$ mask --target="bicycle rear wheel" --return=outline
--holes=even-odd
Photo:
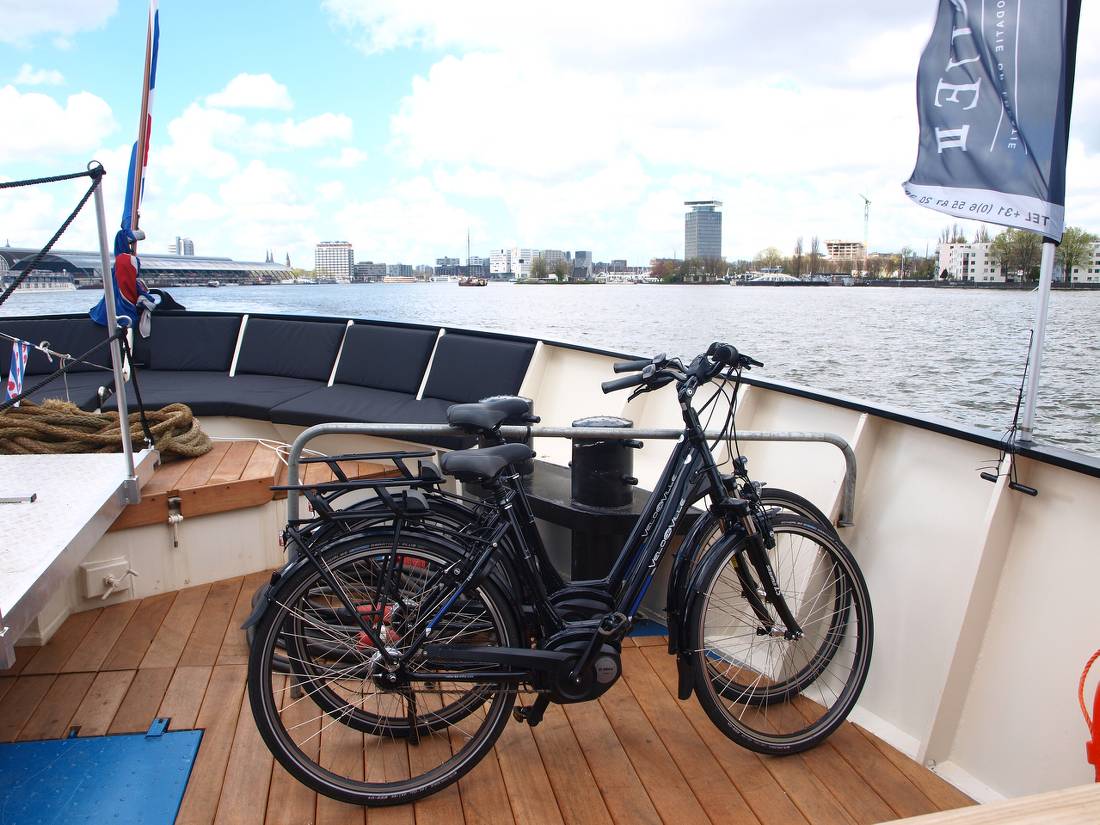
[[[389,667],[344,601],[366,620],[394,658],[407,653],[427,622],[445,606],[456,585],[445,571],[461,561],[461,555],[412,540],[401,547],[396,567],[391,543],[369,543],[325,556],[322,560],[332,580],[311,564],[295,572],[257,625],[249,663],[249,696],[257,726],[270,751],[291,774],[319,793],[358,805],[389,805],[415,800],[454,782],[475,765],[499,737],[515,699],[515,685],[489,682],[474,669],[460,669],[415,654],[404,666]],[[455,599],[435,622],[432,644],[515,646],[519,637],[512,609],[503,593],[488,579]],[[284,675],[277,666],[282,642],[292,671]]]
[[[766,624],[745,599],[746,587],[758,590],[755,570],[745,562],[743,541],[703,560],[701,579],[703,598],[697,599],[689,618],[690,644],[697,696],[709,716],[726,735],[754,751],[778,755],[802,751],[819,743],[841,724],[857,700],[869,668],[873,636],[870,600],[860,569],[845,546],[807,521],[787,516],[773,519],[775,546],[767,552],[781,592],[805,634],[798,640],[783,637],[784,626],[771,604],[764,604],[770,618]]]

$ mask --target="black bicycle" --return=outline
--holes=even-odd
[[[319,546],[299,540],[300,556],[274,576],[248,623],[256,626],[248,670],[250,701],[262,738],[286,769],[316,791],[354,804],[381,805],[412,801],[454,782],[475,765],[499,737],[520,692],[533,694],[532,704],[515,710],[515,717],[537,725],[549,704],[586,701],[604,694],[620,676],[620,646],[695,491],[704,486],[710,504],[676,551],[667,597],[669,652],[677,656],[681,699],[695,693],[711,719],[731,739],[760,753],[789,754],[815,746],[840,725],[858,698],[868,670],[873,634],[869,595],[855,561],[837,537],[817,523],[770,509],[741,461],[723,476],[691,400],[703,384],[740,381],[741,370],[758,363],[718,343],[688,364],[664,357],[615,365],[634,374],[604,383],[604,392],[633,388],[639,394],[675,383],[685,428],[641,517],[606,579],[547,588],[546,561],[530,539],[531,510],[517,487],[513,466],[534,456],[525,444],[510,444],[448,453],[442,471],[483,488],[488,502],[475,521],[455,529],[437,522],[365,525]],[[485,406],[477,425],[493,429],[493,412]],[[732,431],[732,408],[722,432]]]

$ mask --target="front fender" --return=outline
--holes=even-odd
[[[679,611],[674,621],[671,612],[669,618],[669,637],[670,653],[676,654],[678,677],[678,696],[682,701],[690,698],[693,687],[693,681],[690,660],[689,628],[688,623],[698,600],[704,597],[704,581],[711,572],[714,559],[728,554],[732,548],[745,541],[748,535],[739,526],[723,535],[716,543],[706,550],[701,558],[693,565],[685,564],[677,597]],[[685,557],[689,563],[697,553],[689,547]],[[673,638],[677,642],[674,650]]]

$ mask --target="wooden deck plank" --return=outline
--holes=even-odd
[[[276,765],[255,728],[245,690],[247,647],[239,625],[250,610],[252,592],[270,576],[265,572],[97,610],[75,623],[77,642],[30,649],[22,664],[24,670],[45,651],[44,674],[0,675],[0,740],[62,737],[72,725],[80,725],[81,735],[145,731],[156,716],[171,716],[173,729],[204,727],[206,731],[178,822],[185,823],[216,821],[284,825],[321,822],[409,825],[444,822],[512,825],[531,822],[608,823],[709,821],[766,825],[773,823],[849,823],[970,804],[968,797],[857,726],[846,724],[824,745],[804,755],[782,759],[764,758],[737,747],[710,722],[696,700],[677,702],[675,663],[658,644],[628,640],[623,652],[624,678],[597,702],[551,707],[537,729],[510,722],[494,752],[455,785],[417,804],[366,810],[319,797]],[[364,749],[364,736],[335,723],[311,741],[326,750],[324,761],[343,760],[349,773],[380,767],[387,780],[407,776],[410,766],[437,765],[443,749],[456,746],[437,736],[412,749],[403,741],[386,740],[384,751]],[[327,721],[307,698],[288,711],[287,724],[300,716],[307,734]],[[1031,821],[1060,821],[1033,813]],[[164,664],[135,670],[139,662]]]
[[[194,728],[205,695],[212,671],[212,666],[180,666],[175,669],[156,713],[157,717],[166,717],[170,719],[170,728],[174,730],[182,730]]]
[[[135,671],[105,671],[97,673],[87,693],[71,719],[70,726],[79,727],[79,736],[97,736],[106,734],[124,698],[135,675]]]
[[[598,702],[564,705],[565,713],[575,733],[610,814],[617,825],[632,825],[636,823],[661,823],[660,817]]]
[[[58,676],[16,738],[23,741],[64,737],[69,729],[69,723],[88,691],[96,675],[89,673],[75,673]]]
[[[179,666],[213,666],[216,662],[229,622],[243,583],[243,577],[213,583],[189,638],[179,659]]]
[[[158,594],[142,599],[139,605],[101,666],[103,670],[137,669],[160,626],[176,597],[175,591]]]
[[[362,780],[364,773],[364,735],[325,716],[321,721],[323,727],[319,736],[321,765],[351,778]],[[317,825],[363,825],[365,818],[364,807],[341,802],[322,795],[317,795]],[[310,700],[306,699],[299,704],[308,705]],[[312,713],[318,713],[315,705]]]
[[[541,756],[545,770],[555,793],[558,808],[566,825],[610,825],[612,819],[572,728],[562,708],[552,704],[548,709],[541,724],[531,730]]]
[[[61,625],[47,644],[43,646],[23,670],[23,675],[58,674],[67,661],[78,648],[102,612],[101,607],[94,610],[71,614]]]
[[[601,706],[662,819],[682,823],[707,823],[708,819],[688,783],[647,718],[624,680],[619,680],[598,700]]]
[[[9,668],[0,670],[0,678],[19,676],[34,657],[43,648],[38,645],[17,645],[15,649],[16,662]]]
[[[316,820],[317,794],[289,774],[280,763],[274,762],[267,803],[266,825],[312,825]],[[318,754],[320,720],[316,711],[316,706],[308,699],[295,702],[282,693],[280,707],[287,702],[294,702],[284,708],[282,718],[288,728],[299,731],[303,749],[310,758],[316,759]],[[284,684],[279,683],[279,689],[283,690]]]
[[[23,727],[31,717],[47,693],[55,679],[54,675],[40,675],[36,676],[21,676],[15,679],[0,703],[0,742],[9,742],[14,741]]]
[[[194,459],[188,469],[178,480],[175,489],[182,491],[207,485],[211,476],[225,456],[231,445],[228,441],[216,441],[209,452]]]
[[[138,607],[140,600],[131,600],[104,607],[87,634],[62,667],[60,672],[98,671],[109,652],[119,638]]]
[[[857,730],[892,764],[903,773],[941,810],[948,810],[975,805],[975,801],[947,782],[874,735],[856,725]]]
[[[269,484],[274,483],[277,466],[283,466],[274,450],[257,443],[253,454],[241,474],[240,480],[267,480]]]
[[[166,493],[177,489],[179,480],[191,467],[196,458],[182,458],[163,463],[157,468],[152,477],[142,488],[143,499],[146,495]]]
[[[680,708],[694,729],[713,754],[759,820],[766,825],[792,823],[804,823],[808,821],[764,765],[760,757],[739,747],[720,732],[705,714],[695,698],[680,704]],[[677,677],[674,660],[662,649],[655,647],[643,648],[643,654],[671,696],[676,696]]]
[[[496,745],[497,759],[514,818],[519,823],[562,823],[563,819],[559,810],[555,793],[529,726],[510,720]]]
[[[270,572],[262,571],[244,577],[243,582],[225,631],[217,658],[217,664],[246,664],[248,657],[248,645],[246,633],[241,626],[252,610],[251,599],[256,590],[270,579]]]
[[[365,753],[365,770],[373,777],[378,776],[378,762],[381,761],[381,777],[388,781],[407,779],[410,775],[408,747],[407,740],[397,739],[382,739],[373,755]],[[366,808],[366,825],[416,825],[416,809],[414,804],[407,804],[382,808]]]
[[[264,825],[268,795],[272,773],[273,757],[261,738],[253,719],[247,692],[244,691],[232,746],[225,774],[222,792],[214,822],[229,825]]]
[[[173,674],[172,668],[147,668],[136,672],[125,696],[109,728],[110,734],[121,733],[144,732],[158,715],[158,711]]]
[[[235,735],[245,683],[245,667],[236,665],[215,666],[196,722],[197,727],[205,729],[204,735],[176,821],[177,825],[208,825],[214,819],[225,778],[226,768]]]
[[[459,789],[457,784],[453,784],[436,793],[417,801],[414,806],[417,825],[434,825],[438,823],[462,823],[464,819]],[[419,744],[408,748],[410,771],[412,775],[419,775],[441,764],[451,756],[451,748],[449,740],[440,734],[422,738]],[[322,825],[320,818],[318,825]]]
[[[507,790],[495,749],[489,751],[474,769],[459,781],[459,789],[463,813],[466,825],[515,825],[516,820],[513,814]],[[451,744],[453,751],[461,748],[463,743],[456,733],[452,731]]]
[[[845,723],[831,736],[828,743],[856,772],[867,786],[872,787],[898,817],[909,817],[937,811],[938,807],[903,773],[890,762],[882,758],[882,754],[850,723]]]
[[[659,736],[694,792],[696,798],[712,821],[751,825],[758,820],[712,753],[692,727],[680,708],[680,703],[667,692],[641,650],[626,647],[622,653],[624,679]]]
[[[229,448],[210,477],[208,484],[215,484],[236,481],[240,479],[254,452],[259,446],[257,442],[251,441],[238,441],[231,443]]]
[[[188,640],[211,588],[210,584],[204,584],[178,591],[175,599],[159,628],[140,664],[141,668],[158,667],[175,667]]]

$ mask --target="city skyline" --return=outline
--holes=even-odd
[[[913,95],[917,58],[931,28],[931,5],[828,1],[813,22],[768,6],[750,10],[693,3],[674,10],[653,2],[636,4],[628,34],[617,14],[566,1],[542,12],[487,0],[485,14],[470,15],[447,4],[324,0],[311,15],[285,0],[266,6],[262,34],[249,8],[200,1],[162,9],[162,43],[143,223],[153,249],[166,249],[177,234],[197,239],[201,247],[242,258],[272,247],[306,263],[317,241],[340,236],[382,258],[427,261],[464,252],[467,228],[477,249],[521,247],[535,239],[549,248],[607,249],[633,260],[685,256],[681,203],[704,196],[724,201],[726,259],[748,258],[770,245],[788,251],[796,237],[862,239],[862,193],[871,199],[870,250],[919,248],[937,236],[942,220],[912,205],[900,189],[915,159],[917,133]],[[105,164],[107,205],[113,225],[136,123],[145,14],[140,0],[57,0],[16,15],[0,36],[11,47],[0,54],[0,93],[10,120],[34,126],[0,133],[0,158],[9,179],[78,170],[93,156]],[[1084,48],[1079,55],[1068,168],[1067,221],[1100,226],[1100,55]],[[13,241],[31,246],[46,240],[76,200],[74,186],[59,185],[37,193],[13,192],[0,199],[0,222]],[[511,100],[534,102],[542,112],[569,112],[569,124],[522,116]],[[1081,43],[1100,35],[1100,12],[1089,6],[1082,12]],[[73,228],[79,246],[95,241],[92,221],[81,218]],[[495,127],[489,114],[502,104],[508,115]]]

